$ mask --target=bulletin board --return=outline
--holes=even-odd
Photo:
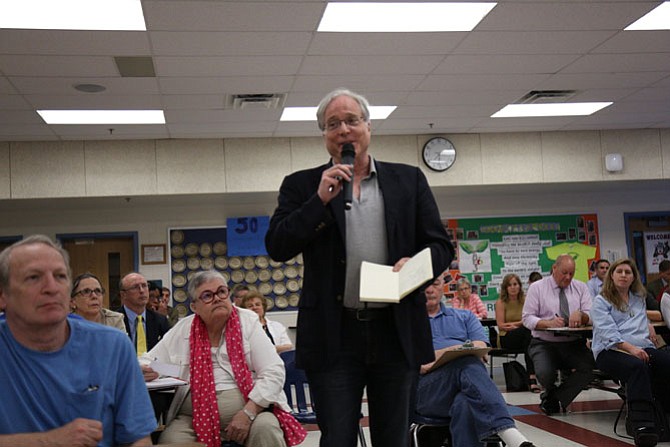
[[[471,283],[474,290],[486,304],[491,304],[497,300],[502,279],[507,273],[515,273],[520,277],[525,290],[530,272],[537,271],[544,276],[548,275],[557,256],[564,253],[572,254],[576,264],[575,279],[586,282],[589,278],[595,261],[600,258],[598,223],[596,214],[567,215],[450,219],[442,220],[452,240],[456,253],[456,258],[445,274],[445,294],[449,299],[455,295],[458,279],[465,276]]]
[[[229,233],[232,227],[201,227],[199,228],[173,228],[169,229],[172,296],[179,316],[183,317],[190,313],[190,298],[187,293],[187,283],[195,273],[205,270],[217,270],[222,274],[230,287],[240,284],[246,285],[251,290],[257,290],[266,298],[268,311],[296,310],[298,306],[303,274],[303,265],[302,254],[283,262],[273,261],[262,248],[263,253],[251,254],[255,251],[249,247],[262,246],[265,230],[257,234],[256,244],[244,243],[243,250],[231,251]]]

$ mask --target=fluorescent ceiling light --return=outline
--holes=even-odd
[[[624,29],[627,30],[666,30],[670,29],[670,2],[666,1]]]
[[[559,116],[575,116],[590,115],[612,104],[614,102],[587,102],[585,103],[563,103],[541,104],[509,104],[491,116],[493,118],[516,117],[536,117]]]
[[[37,112],[44,120],[48,124],[154,124],[165,124],[165,118],[162,110],[38,110]]]
[[[0,0],[0,28],[25,29],[95,30],[129,30],[146,31],[145,23],[140,0]]]
[[[317,107],[285,107],[281,116],[280,121],[316,121],[316,117]],[[371,119],[386,119],[398,106],[370,106],[369,110]]]
[[[317,30],[321,32],[426,32],[471,31],[496,5],[495,1],[484,3],[328,3],[325,11]]]

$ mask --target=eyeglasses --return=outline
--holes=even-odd
[[[197,298],[201,301],[206,304],[211,302],[215,296],[221,299],[226,299],[229,294],[229,289],[223,286],[218,288],[215,292],[207,290],[200,294],[201,295]]]
[[[93,294],[100,296],[104,296],[105,292],[105,288],[96,288],[94,289],[86,288],[81,290],[80,290],[73,295],[75,296],[79,294],[80,294],[85,297],[89,297],[89,298],[93,296]]]
[[[147,290],[148,288],[148,283],[140,283],[121,290],[128,292],[129,291],[138,291],[142,289]]]
[[[343,122],[348,128],[354,128],[360,125],[364,121],[363,117],[356,116],[352,116],[346,118],[342,120],[332,120],[326,123],[326,131],[331,132],[338,130]]]

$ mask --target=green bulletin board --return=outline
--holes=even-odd
[[[450,219],[443,221],[456,249],[457,257],[445,274],[445,294],[449,299],[455,295],[457,279],[466,276],[473,286],[473,292],[478,294],[485,303],[490,314],[499,293],[499,287],[504,276],[509,273],[516,273],[526,285],[529,274],[534,271],[539,271],[544,277],[550,273],[552,264],[558,255],[565,253],[571,254],[576,262],[575,278],[584,282],[588,281],[591,264],[600,257],[597,216],[593,214],[571,215]]]

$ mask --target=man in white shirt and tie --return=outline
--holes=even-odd
[[[537,378],[546,391],[541,394],[541,410],[548,415],[561,412],[570,404],[583,388],[591,382],[595,365],[592,354],[586,346],[584,338],[578,334],[574,336],[558,335],[545,329],[566,326],[574,328],[590,324],[589,312],[591,308],[592,298],[585,283],[573,279],[575,271],[575,260],[569,254],[561,254],[552,267],[552,274],[532,284],[529,288],[522,312],[522,323],[531,331],[533,338],[528,349],[535,368]],[[556,385],[559,370],[572,371],[562,382],[560,386]]]

